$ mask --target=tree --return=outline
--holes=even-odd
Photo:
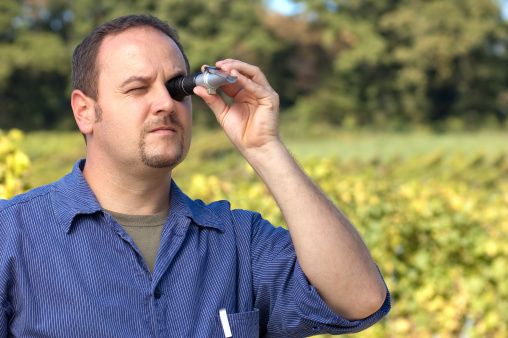
[[[321,46],[329,50],[333,43],[340,43],[348,48],[336,50],[330,68],[334,81],[326,81],[311,94],[294,107],[295,111],[304,111],[314,106],[321,119],[336,121],[348,116],[362,124],[438,123],[454,117],[475,125],[487,114],[506,120],[506,94],[502,94],[508,80],[506,67],[501,66],[507,62],[507,24],[501,19],[499,5],[490,0],[428,0],[424,1],[366,0],[304,0],[306,7],[305,15],[315,28],[321,30]],[[336,95],[326,95],[327,87],[332,88]]]
[[[121,2],[110,0],[69,1],[61,0],[4,0],[0,6],[0,126],[4,128],[17,127],[23,129],[71,128],[74,124],[69,102],[70,90],[70,63],[74,48],[95,27],[118,16],[135,13],[151,13],[177,27],[193,73],[203,64],[209,64],[227,57],[237,58],[260,66],[273,86],[280,94],[283,117],[306,124],[319,121],[336,125],[374,125],[384,127],[412,124],[448,124],[452,121],[477,126],[488,116],[505,121],[508,115],[508,70],[504,66],[507,60],[508,26],[501,18],[499,5],[491,0],[299,0],[305,7],[303,14],[287,17],[268,11],[263,0],[240,1],[226,0],[130,0]],[[216,125],[214,117],[200,100],[194,100],[195,121],[208,126]]]
[[[2,59],[0,66],[0,125],[25,129],[68,127],[73,125],[68,98],[70,94],[70,62],[75,46],[97,26],[118,16],[136,13],[151,13],[177,27],[193,71],[198,71],[201,65],[211,63],[226,57],[231,57],[262,65],[278,50],[279,46],[260,21],[265,12],[260,1],[241,2],[229,0],[208,1],[202,0],[133,0],[120,2],[111,0],[69,1],[60,0],[25,1],[5,0],[0,17],[0,55]],[[199,100],[195,100],[196,119],[208,124],[214,121],[213,114],[200,114],[206,108]]]
[[[50,14],[45,7],[40,7],[28,1],[21,4],[14,0],[4,0],[2,4],[0,23],[1,31],[0,38],[0,127],[22,127],[26,129],[48,126],[53,127],[58,125],[59,113],[68,105],[68,101],[63,95],[67,86],[67,77],[70,70],[68,54],[65,48],[65,43],[61,36],[50,27],[55,28]]]

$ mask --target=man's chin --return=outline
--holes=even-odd
[[[182,162],[186,155],[184,143],[183,139],[177,140],[180,142],[160,142],[160,139],[156,140],[150,137],[141,137],[139,145],[139,155],[142,163],[151,168],[165,168],[172,169]]]
[[[159,169],[168,168],[166,169],[171,169],[177,166],[183,160],[182,156],[165,156],[157,155],[147,156],[142,154],[141,159],[142,163],[149,167]]]

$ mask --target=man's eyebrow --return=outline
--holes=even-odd
[[[129,84],[133,82],[146,82],[150,81],[151,78],[148,76],[136,75],[132,75],[123,82],[120,86],[120,88],[124,88],[125,87]],[[179,70],[177,73],[173,74],[173,78],[187,75],[187,72],[184,70]]]
[[[133,75],[126,79],[120,86],[120,88],[123,88],[129,84],[133,82],[147,82],[151,79],[147,76]]]
[[[186,71],[184,70],[179,70],[179,71],[172,75],[172,78],[181,77],[179,76],[184,76],[188,75]]]

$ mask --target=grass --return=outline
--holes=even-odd
[[[473,156],[481,152],[487,158],[492,158],[503,153],[508,155],[508,132],[491,132],[485,131],[470,133],[463,132],[459,133],[434,134],[425,132],[405,133],[359,132],[346,132],[338,130],[327,130],[319,133],[309,131],[308,135],[289,134],[283,137],[286,144],[299,161],[315,157],[337,156],[342,159],[355,158],[365,161],[375,159],[386,161],[395,158],[407,158],[441,152],[448,155],[460,153]],[[30,157],[32,164],[28,173],[28,183],[31,188],[53,182],[70,172],[75,161],[86,156],[86,147],[80,132],[67,132],[46,131],[28,133],[20,148]],[[246,164],[221,131],[207,131],[195,129],[193,139],[193,144],[188,157],[174,172],[174,177],[178,180],[188,179],[194,172],[209,175],[219,175],[223,177],[234,175],[238,168],[242,168]]]
[[[288,146],[298,158],[306,158],[310,156],[324,156],[332,154],[344,159],[353,157],[363,160],[369,160],[376,157],[382,161],[390,160],[395,157],[404,158],[426,155],[436,152],[442,152],[446,155],[461,153],[465,155],[473,155],[477,153],[482,153],[488,157],[498,156],[501,152],[508,153],[508,133],[492,132],[434,134],[421,132],[409,133],[343,133],[339,131],[335,134],[328,133],[323,137],[310,138],[291,138],[287,139]]]

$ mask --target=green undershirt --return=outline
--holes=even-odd
[[[146,263],[153,275],[154,266],[160,242],[162,230],[164,224],[169,214],[169,209],[153,215],[129,215],[106,210],[124,229],[138,247]]]

